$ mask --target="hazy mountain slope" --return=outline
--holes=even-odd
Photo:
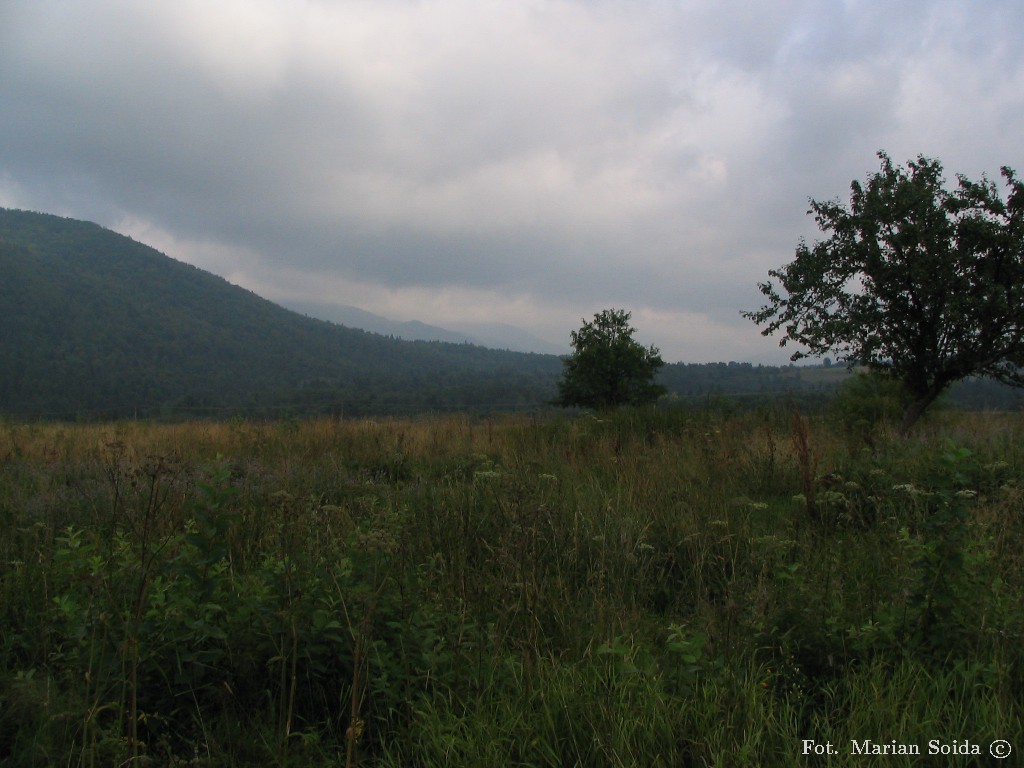
[[[465,397],[465,388],[473,385],[493,399],[541,402],[550,395],[561,366],[556,358],[497,352],[471,346],[404,342],[307,318],[278,306],[209,273],[174,260],[142,244],[90,223],[43,214],[0,209],[0,316],[5,318],[0,351],[5,364],[0,372],[0,411],[15,414],[122,413],[172,404],[231,408],[242,404],[278,401],[311,403],[310,391],[332,398],[338,409],[357,402],[370,409],[436,407]]]
[[[454,331],[462,330],[469,333],[483,345],[494,348],[533,352],[543,354],[566,355],[572,352],[569,342],[569,332],[565,334],[565,343],[560,345],[545,340],[519,327],[503,323],[481,323],[471,326],[455,326]]]
[[[513,351],[561,355],[570,352],[568,344],[561,346],[548,342],[516,326],[498,323],[485,323],[445,328],[417,321],[396,321],[350,305],[339,305],[293,299],[281,302],[285,307],[308,316],[375,333],[411,340],[442,341],[454,343],[468,343],[495,349],[507,349]]]
[[[290,309],[310,317],[373,333],[410,340],[429,341],[440,341],[458,344],[466,343],[487,346],[470,334],[447,329],[415,321],[396,321],[353,306],[298,300],[289,300],[281,303]]]

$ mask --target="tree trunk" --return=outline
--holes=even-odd
[[[934,387],[923,393],[915,396],[905,408],[899,429],[901,435],[906,437],[928,407],[939,397],[946,387]]]

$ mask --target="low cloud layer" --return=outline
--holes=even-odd
[[[562,344],[581,319],[611,305],[630,309],[642,341],[659,345],[666,360],[786,360],[783,352],[738,313],[761,304],[756,282],[789,259],[799,237],[815,237],[806,199],[845,197],[850,181],[877,169],[877,149],[903,161],[921,153],[944,160],[948,175],[997,176],[1001,164],[1023,169],[1024,9],[1018,2],[725,1],[513,0],[387,0],[176,2],[13,0],[0,11],[0,204],[96,220],[272,298],[352,304],[395,318],[436,323],[506,322]]]

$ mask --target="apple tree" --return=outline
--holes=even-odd
[[[801,240],[794,261],[767,274],[773,279],[759,285],[768,304],[743,315],[764,327],[764,336],[782,331],[781,347],[793,342],[804,347],[791,358],[834,354],[851,366],[859,365],[900,382],[906,400],[901,425],[905,432],[952,383],[969,376],[990,377],[1019,387],[1024,385],[1024,185],[1009,167],[1001,168],[1006,193],[984,176],[977,183],[961,175],[952,191],[945,188],[941,163],[923,156],[900,167],[880,151],[881,168],[863,183],[852,182],[849,207],[837,201],[810,203],[818,227],[827,237],[811,246]]]

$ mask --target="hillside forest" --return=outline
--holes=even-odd
[[[0,414],[13,419],[92,420],[119,418],[167,419],[249,417],[407,415],[429,412],[499,413],[549,410],[563,366],[557,356],[495,350],[472,345],[403,340],[335,325],[288,311],[216,276],[163,255],[152,248],[94,224],[46,214],[0,209],[0,315],[5,318],[0,341]],[[732,361],[710,364],[676,363],[665,365],[657,376],[671,403],[696,406],[724,399],[741,408],[794,398],[807,407],[820,407],[848,373],[843,365],[766,366]],[[1022,403],[1019,393],[1005,386],[972,380],[955,387],[948,401],[961,407],[1015,409]]]

